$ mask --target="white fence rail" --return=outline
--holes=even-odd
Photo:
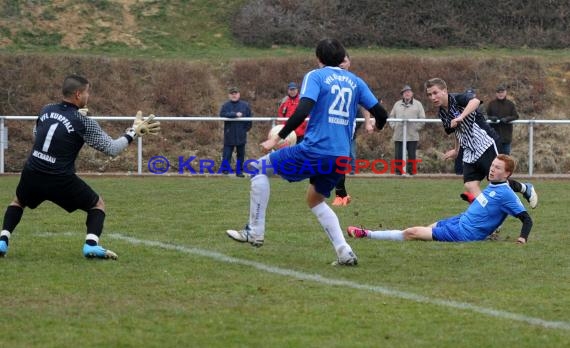
[[[534,160],[533,156],[534,150],[534,127],[541,124],[550,125],[570,125],[570,120],[519,120],[511,122],[514,124],[526,124],[528,128],[528,175],[532,176],[534,171]],[[286,120],[286,118],[268,117],[255,117],[244,119],[230,119],[218,117],[204,116],[192,116],[190,117],[157,117],[156,119],[160,121],[191,122],[200,121],[217,121],[215,122],[225,121],[244,122],[242,121],[265,122],[271,122],[273,127],[276,122]],[[35,121],[38,116],[0,116],[0,174],[4,172],[4,162],[5,148],[8,144],[7,133],[5,125],[5,120],[22,120]],[[406,151],[405,141],[406,133],[408,123],[418,122],[423,123],[441,123],[440,119],[411,119],[407,120],[397,119],[388,119],[388,122],[403,122],[403,130],[404,138],[403,151]],[[134,116],[95,116],[91,118],[96,120],[113,121],[134,121]],[[142,175],[142,163],[143,165],[142,153],[143,147],[142,138],[138,138],[137,149],[137,169],[138,175]],[[357,119],[358,123],[364,121],[364,119]],[[404,153],[404,159],[406,154]]]

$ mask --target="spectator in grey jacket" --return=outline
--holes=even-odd
[[[245,160],[245,148],[247,141],[247,132],[252,128],[252,121],[244,122],[228,121],[224,123],[224,143],[221,170],[222,168],[224,174],[228,174],[231,170],[231,161],[234,148],[236,149],[236,156],[237,158],[235,172],[237,177],[244,177],[243,170],[243,164]],[[220,117],[224,117],[234,119],[238,119],[246,117],[252,117],[252,113],[248,103],[244,101],[240,100],[240,90],[236,87],[230,87],[228,91],[229,95],[229,100],[223,104],[220,113]]]
[[[394,131],[392,139],[395,145],[395,151],[394,160],[415,160],[418,141],[419,139],[419,130],[423,127],[423,123],[417,122],[408,122],[406,128],[406,145],[407,159],[403,155],[403,145],[404,135],[403,130],[404,126],[403,122],[389,122]],[[401,91],[402,99],[395,103],[390,113],[390,118],[403,119],[425,119],[425,112],[422,104],[413,98],[413,91],[409,85],[405,85]],[[408,162],[406,166],[406,173],[413,175],[412,168],[412,163]],[[395,174],[399,175],[404,174],[397,168]]]

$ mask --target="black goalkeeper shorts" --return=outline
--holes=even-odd
[[[72,212],[78,209],[87,211],[95,206],[99,199],[99,195],[87,184],[75,174],[69,175],[50,175],[23,168],[21,175],[20,180],[16,190],[16,195],[22,206],[34,209],[46,200],[53,202],[67,211]]]

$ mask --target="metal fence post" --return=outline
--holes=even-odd
[[[5,126],[3,117],[0,117],[0,173],[3,174],[4,172],[4,148],[5,144],[4,133],[4,128]]]
[[[529,150],[528,167],[529,165],[528,172],[529,176],[533,176],[533,165],[534,167],[533,160],[533,142],[534,126],[535,120],[533,119],[529,121]]]
[[[142,144],[142,137],[138,137],[137,140],[137,172],[139,176],[142,175],[142,153],[143,149]]]
[[[407,134],[408,120],[404,118],[403,123],[403,133],[402,152],[402,160],[404,160],[404,164],[408,163],[407,162]],[[404,166],[401,171],[402,173],[406,173],[407,174],[406,170],[407,166]]]

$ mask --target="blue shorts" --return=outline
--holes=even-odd
[[[473,241],[473,238],[467,238],[466,234],[463,231],[460,226],[460,220],[461,214],[445,219],[437,221],[436,226],[432,228],[432,237],[434,241],[449,242],[464,242]]]
[[[317,192],[328,198],[343,174],[339,173],[347,168],[337,166],[337,156],[322,155],[310,153],[300,146],[284,147],[270,154],[271,165],[274,169],[276,173],[289,182],[298,182],[310,178],[310,183],[314,185]]]

